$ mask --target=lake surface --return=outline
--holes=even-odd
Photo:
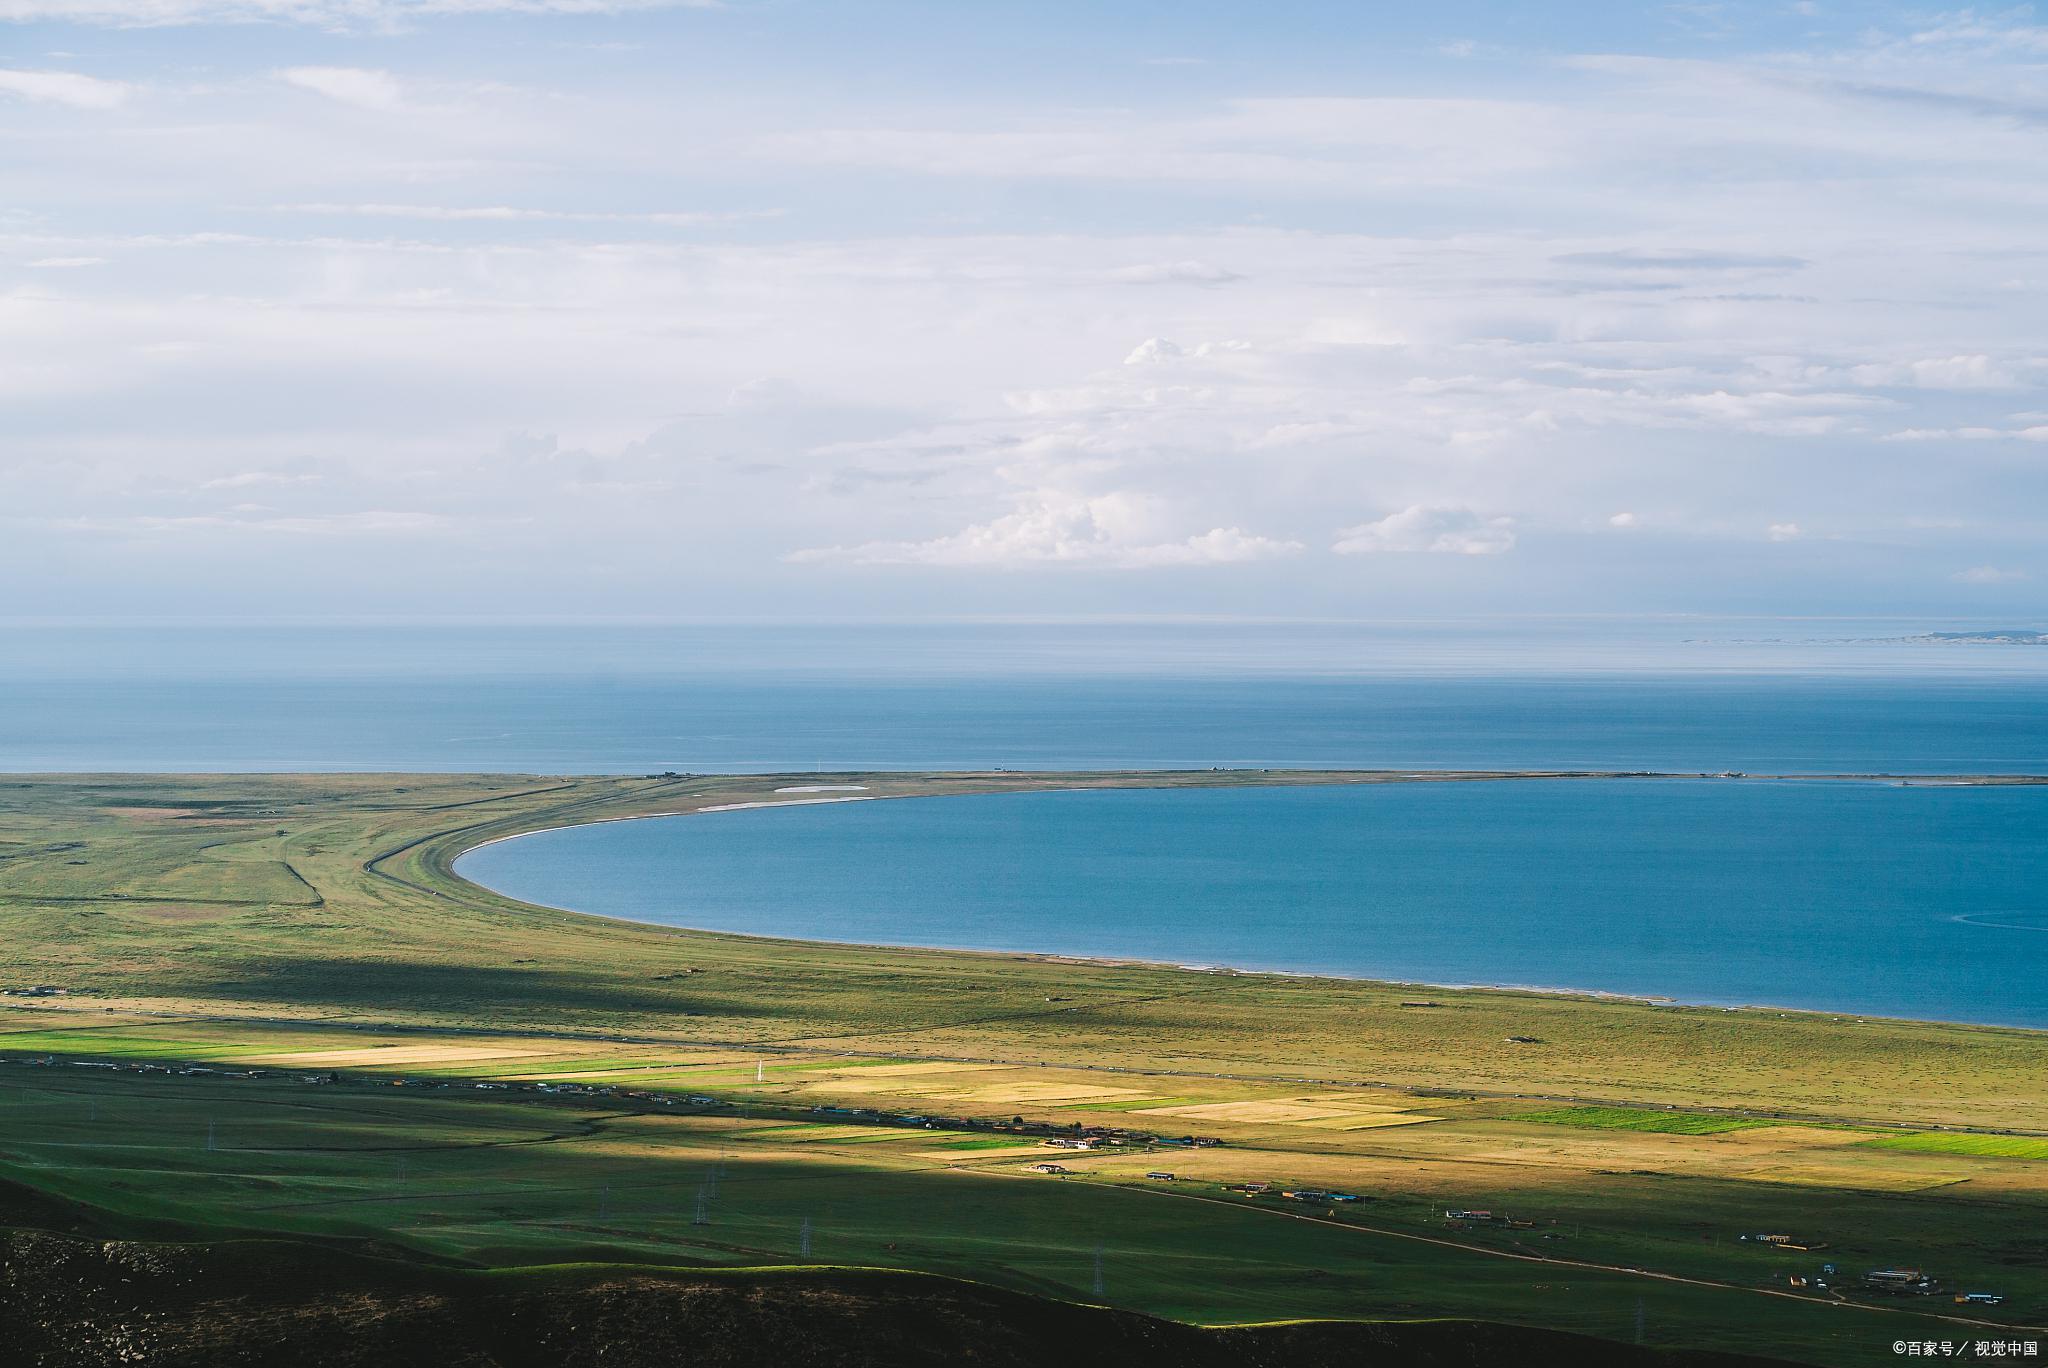
[[[1292,767],[1515,768],[1894,772],[2048,772],[2048,647],[1937,646],[1895,639],[1925,624],[1807,624],[1789,641],[1784,624],[1542,626],[1125,624],[821,626],[8,629],[0,632],[0,771],[485,771],[557,774],[839,769]]]
[[[1882,784],[1604,780],[1402,784],[1371,787],[1062,793],[852,802],[632,821],[539,833],[471,851],[456,866],[464,876],[526,901],[651,922],[800,938],[1121,957],[1452,984],[1496,984],[1603,991],[1724,1005],[1755,1004],[2048,1028],[2048,788],[1910,788]]]

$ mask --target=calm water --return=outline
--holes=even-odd
[[[1714,781],[1530,781],[1318,789],[1066,793],[842,803],[617,823],[536,834],[472,851],[457,867],[468,877],[525,900],[633,919],[751,933],[866,942],[1073,953],[1447,983],[1513,984],[1651,995],[1711,1004],[1762,1004],[2048,1028],[2048,788],[1977,789]]]
[[[443,770],[553,773],[847,769],[1289,766],[1958,772],[2048,772],[2048,648],[1940,647],[1883,641],[1926,624],[1816,624],[1791,641],[1777,625],[1696,627],[1667,623],[1629,628],[1100,624],[898,627],[0,629],[0,771]]]

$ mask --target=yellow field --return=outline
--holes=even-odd
[[[64,996],[0,998],[0,1058],[41,1102],[4,1111],[15,1178],[152,1210],[216,1192],[203,1220],[260,1232],[277,1223],[421,1246],[451,1258],[787,1261],[814,1202],[844,1210],[836,1256],[1076,1291],[1067,1257],[1112,1210],[1157,1235],[1133,1260],[1146,1291],[1122,1303],[1184,1318],[1431,1314],[1508,1306],[1527,1322],[1625,1334],[1632,1306],[1682,1283],[1772,1306],[1811,1259],[1739,1241],[1741,1234],[1782,1230],[1825,1243],[1846,1266],[1921,1265],[2010,1295],[1984,1325],[2048,1320],[2048,1168],[2032,1146],[2048,1131],[2048,1034],[1484,990],[1429,989],[1431,1012],[1404,1009],[1415,988],[1386,984],[731,937],[525,908],[455,880],[448,862],[477,841],[545,825],[760,799],[775,777],[577,780],[338,776],[21,782],[0,795],[0,892],[16,982],[62,984]],[[877,798],[1072,785],[1246,783],[1242,776],[891,776],[856,776]],[[478,1137],[445,1144],[447,1187],[413,1193],[393,1186],[414,1140],[368,1143],[402,1115],[429,1115],[424,1134],[465,1133],[465,1115],[490,1117]],[[230,1160],[206,1157],[213,1099],[172,1124],[121,1088],[248,1089]],[[729,1164],[761,1192],[745,1252],[695,1231],[690,1203]],[[1307,1276],[1351,1256],[1384,1267],[1382,1247],[1347,1256],[1319,1243],[1323,1225],[1427,1251],[1400,1288]],[[159,1135],[146,1163],[122,1170],[77,1095],[83,1085]],[[1555,1276],[1519,1258],[1599,1271],[1613,1323],[1554,1300]],[[598,1218],[593,1169],[643,1193],[633,1227]],[[1847,1364],[1832,1301],[1787,1331]],[[1341,1209],[1224,1191],[1245,1182],[1358,1196]],[[1157,1138],[1089,1150],[1048,1147],[1040,1137],[1090,1128]],[[520,1175],[460,1201],[462,1164]],[[988,1201],[920,1243],[955,1190]],[[73,1068],[72,1062],[206,1068],[182,1078]],[[244,1163],[243,1181],[211,1189],[177,1175]],[[1466,1207],[1504,1212],[1513,1224],[1449,1220]],[[35,1151],[49,1125],[77,1128],[57,1149]],[[1873,1304],[1846,1309],[1879,1321],[1902,1313]],[[991,1133],[1018,1117],[1034,1135]]]
[[[558,1048],[544,1049],[533,1047],[484,1047],[445,1045],[389,1045],[377,1047],[306,1051],[245,1056],[242,1062],[317,1069],[386,1069],[420,1065],[437,1065],[530,1058],[558,1052]]]

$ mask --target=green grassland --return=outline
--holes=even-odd
[[[1866,1143],[1881,1148],[1924,1152],[2048,1160],[2048,1137],[2012,1136],[1946,1132],[1915,1132],[1880,1137]]]
[[[11,1178],[122,1218],[135,1233],[188,1239],[251,1233],[399,1246],[437,1260],[506,1268],[584,1261],[705,1268],[827,1263],[951,1273],[1067,1300],[1096,1301],[1207,1324],[1336,1317],[1463,1317],[1515,1321],[1622,1339],[1633,1335],[1640,1305],[1649,1342],[1803,1351],[1820,1360],[1856,1363],[1896,1336],[1954,1337],[1959,1327],[1912,1311],[1854,1308],[1846,1315],[1793,1297],[1635,1276],[1596,1266],[1620,1247],[1579,1227],[1656,1196],[1650,1184],[1624,1181],[1544,1234],[1567,1233],[1537,1253],[1578,1263],[1535,1264],[1406,1233],[1433,1229],[1421,1200],[1338,1214],[1228,1198],[1213,1184],[1144,1185],[1136,1177],[1029,1175],[1024,1158],[982,1160],[924,1132],[800,1138],[781,1124],[754,1130],[732,1117],[629,1113],[608,1105],[518,1103],[358,1084],[335,1087],[14,1067],[0,1079],[0,1150]],[[1734,1244],[1696,1256],[1678,1240],[1659,1262],[1677,1278],[1726,1273],[1740,1255],[1757,1269],[1805,1265]],[[1662,1218],[1691,1231],[1715,1219],[1691,1197],[1662,1204]],[[1804,1194],[1794,1205],[1816,1214],[1820,1194]],[[1829,1218],[1869,1219],[1875,1212],[1852,1209]]]
[[[1592,1129],[1687,1135],[1709,1135],[1778,1124],[1771,1119],[1616,1107],[1568,1107],[1523,1113],[1513,1118],[1517,1120]]]
[[[508,902],[453,875],[454,857],[484,840],[542,827],[762,800],[789,783],[860,782],[882,797],[987,794],[1041,787],[1397,782],[1398,775],[1201,773],[1165,775],[872,775],[618,778],[310,776],[14,778],[0,783],[0,987],[61,986],[63,996],[1,999],[0,1175],[171,1238],[233,1233],[358,1240],[482,1268],[594,1260],[730,1268],[812,1261],[925,1270],[1210,1324],[1322,1317],[1469,1316],[1628,1338],[1683,1344],[1850,1365],[1885,1356],[1894,1337],[1950,1339],[2048,1321],[2048,1099],[2048,1033],[1498,991],[1430,989],[1427,1011],[1400,985],[738,937],[590,918]],[[1996,1309],[1791,1288],[1817,1259],[1736,1239],[1768,1229],[1825,1242],[1847,1269],[1907,1262],[2009,1298]],[[979,1128],[1009,1120],[1215,1137],[1216,1147],[1061,1151]],[[1249,1180],[1357,1193],[1355,1206],[1317,1207],[1226,1191]],[[1504,1211],[1517,1223],[1452,1228],[1446,1208]],[[935,1129],[881,1121],[911,1113],[947,1118]],[[207,1067],[208,1075],[135,1071],[155,1063]],[[1031,1174],[1047,1158],[1072,1176]]]

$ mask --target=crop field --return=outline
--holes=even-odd
[[[1220,1150],[1198,1156],[1209,1177],[1186,1176],[1188,1154],[1054,1154],[1072,1176],[1029,1173],[1049,1152],[1034,1145],[900,1128],[816,1125],[701,1113],[637,1112],[580,1101],[504,1101],[493,1095],[359,1083],[118,1073],[74,1067],[10,1065],[0,1083],[0,1145],[10,1177],[129,1220],[135,1229],[393,1240],[427,1255],[504,1267],[577,1259],[728,1267],[826,1262],[950,1272],[1069,1299],[1108,1299],[1119,1305],[1209,1323],[1338,1316],[1465,1315],[1517,1319],[1610,1336],[1632,1334],[1639,1302],[1655,1342],[1724,1342],[1739,1319],[1742,1342],[1801,1343],[1842,1362],[1928,1318],[1874,1307],[1851,1313],[1738,1288],[1652,1282],[1567,1262],[1547,1267],[1498,1254],[1597,1260],[1619,1233],[1586,1228],[1611,1223],[1641,1185],[1622,1185],[1599,1211],[1565,1201],[1536,1234],[1502,1231],[1468,1249],[1439,1239],[1443,1227],[1421,1195],[1387,1193],[1353,1211],[1229,1196],[1219,1180],[1247,1160],[1320,1177],[1343,1167],[1271,1152],[1220,1162]],[[1729,1237],[1663,1260],[1689,1276],[1799,1266],[1796,1258],[1747,1248]],[[1664,1212],[1691,1232],[1703,1213],[1681,1200]],[[1147,1183],[1142,1173],[1173,1164],[1173,1184]]]
[[[1944,1132],[1940,1133],[1918,1132],[1881,1137],[1867,1142],[1875,1146],[1897,1150],[2041,1160],[2048,1160],[2048,1137],[2028,1137]]]
[[[1648,1110],[1639,1108],[1603,1107],[1569,1107],[1519,1114],[1517,1120],[1592,1129],[1688,1135],[1709,1135],[1781,1124],[1768,1119]]]
[[[450,861],[479,840],[564,822],[760,801],[791,776],[579,780],[476,776],[101,777],[0,782],[0,911],[7,933],[0,1011],[0,1180],[75,1202],[142,1238],[255,1233],[362,1241],[488,1269],[587,1261],[731,1268],[809,1263],[911,1268],[1210,1324],[1312,1318],[1465,1316],[1844,1365],[1888,1358],[1893,1339],[1990,1336],[2048,1318],[2048,1034],[1499,991],[1431,989],[1431,1011],[1404,1009],[1413,987],[1094,962],[752,939],[594,919],[512,903],[453,877]],[[1265,783],[1261,775],[1035,776],[803,776],[805,782],[863,782],[879,795],[988,792],[1047,785]],[[1854,1273],[1896,1263],[2007,1298],[1995,1308],[1863,1293]],[[1828,1247],[1823,1255],[1742,1240],[1765,1231]],[[1848,1271],[1825,1291],[1810,1285],[1823,1259]],[[1378,776],[1287,775],[1286,782],[1380,782]]]

